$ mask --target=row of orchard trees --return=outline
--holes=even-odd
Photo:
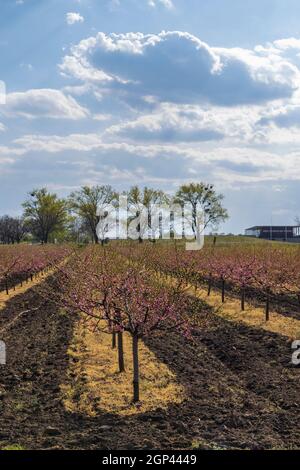
[[[133,402],[140,401],[139,368],[139,342],[141,338],[149,337],[155,334],[164,335],[175,329],[188,337],[191,333],[191,327],[186,315],[189,309],[189,298],[184,295],[180,289],[167,288],[158,283],[154,283],[147,271],[124,260],[116,250],[109,247],[99,248],[94,246],[90,246],[80,250],[75,250],[67,263],[56,266],[56,274],[50,283],[40,285],[41,293],[69,312],[80,313],[85,321],[85,326],[94,332],[98,330],[103,334],[110,334],[112,338],[112,347],[118,347],[118,360],[119,372],[123,373],[126,367],[123,350],[123,336],[124,332],[130,333],[132,340],[133,386]]]
[[[106,240],[109,230],[110,213],[119,206],[120,196],[126,196],[126,209],[130,214],[129,221],[139,217],[143,209],[147,209],[146,228],[139,222],[136,228],[138,237],[141,241],[145,231],[151,232],[151,221],[158,214],[154,214],[154,205],[161,205],[168,206],[175,204],[182,208],[189,203],[190,208],[189,221],[192,232],[196,235],[196,216],[199,209],[205,214],[205,225],[214,227],[228,218],[227,212],[223,205],[223,196],[217,193],[213,185],[201,183],[192,183],[180,187],[172,196],[161,190],[146,187],[141,189],[137,186],[132,187],[129,191],[120,194],[108,185],[102,186],[84,187],[72,193],[66,199],[61,199],[55,194],[50,192],[45,188],[35,190],[29,194],[27,199],[23,204],[23,218],[13,220],[7,216],[3,218],[8,223],[4,224],[2,232],[0,223],[0,241],[5,243],[18,242],[29,232],[34,238],[42,243],[47,243],[56,239],[60,241],[92,241],[96,243]],[[12,226],[18,226],[18,237],[11,238]],[[156,236],[152,229],[152,237]]]
[[[274,300],[289,304],[300,305],[300,248],[296,246],[282,246],[266,244],[257,245],[253,244],[240,244],[236,246],[205,246],[203,250],[190,252],[169,243],[168,245],[158,245],[154,250],[149,246],[136,247],[133,251],[129,245],[119,246],[118,250],[126,257],[133,257],[138,263],[158,272],[162,275],[176,277],[181,284],[191,284],[196,286],[207,285],[207,294],[210,295],[212,287],[219,287],[221,294],[222,302],[225,302],[226,289],[239,294],[241,302],[241,310],[245,311],[245,302],[247,295],[257,298],[258,297],[265,301],[265,308],[266,320],[269,320],[270,310],[270,302]]]
[[[24,282],[32,281],[34,276],[48,269],[55,263],[59,263],[66,258],[71,248],[62,245],[56,246],[53,245],[45,247],[41,246],[36,246],[20,245],[15,247],[9,246],[0,246],[0,291],[6,291],[6,294],[9,294],[9,289],[14,288],[18,283],[22,284]]]

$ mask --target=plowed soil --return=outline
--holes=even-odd
[[[95,417],[67,411],[64,406],[61,394],[61,384],[71,383],[68,350],[77,320],[76,316],[59,313],[53,304],[41,300],[34,288],[11,299],[0,313],[0,331],[8,322],[12,325],[0,335],[7,345],[7,366],[0,366],[0,448],[17,444],[28,449],[186,449],[198,447],[204,449],[292,449],[300,448],[300,437],[298,431],[300,412],[300,369],[291,365],[291,343],[286,337],[249,326],[234,323],[210,313],[212,319],[196,331],[191,342],[172,332],[168,337],[151,339],[146,343],[153,353],[176,374],[177,380],[186,390],[186,398],[183,403],[172,405],[165,410],[161,409],[131,416],[123,416],[99,411]],[[199,300],[199,316],[209,311],[208,307]],[[21,311],[37,308],[32,310],[12,321]]]

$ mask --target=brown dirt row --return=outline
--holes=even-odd
[[[225,303],[222,303],[220,291],[212,289],[209,297],[207,294],[207,289],[188,283],[187,283],[184,289],[187,294],[204,302],[213,309],[215,314],[227,320],[236,323],[240,323],[257,328],[261,328],[267,331],[275,333],[285,336],[290,339],[300,338],[300,315],[297,319],[295,314],[290,315],[286,311],[283,315],[283,311],[278,312],[273,309],[270,313],[270,319],[266,322],[265,315],[265,310],[264,306],[259,306],[246,302],[245,305],[245,311],[241,311],[241,301],[235,296],[226,294]],[[171,285],[176,285],[178,281],[176,277],[168,276],[163,276],[153,271],[154,277],[164,284]]]
[[[65,408],[61,391],[61,384],[72,384],[70,361],[76,361],[76,357],[70,358],[68,351],[72,343],[78,318],[58,312],[55,306],[41,300],[35,290],[31,289],[23,294],[12,298],[0,313],[0,328],[21,311],[38,305],[39,309],[22,316],[1,337],[7,344],[8,362],[6,366],[0,366],[0,448],[17,443],[27,449],[132,449],[137,448],[182,449],[194,446],[202,448],[264,448],[300,448],[300,438],[297,432],[300,404],[300,392],[299,369],[290,366],[291,352],[290,343],[286,338],[278,334],[226,320],[211,313],[210,322],[195,332],[193,341],[188,341],[175,333],[163,338],[154,338],[147,341],[147,345],[160,361],[168,366],[185,390],[186,399],[182,403],[130,416],[123,416],[98,410],[95,416],[69,411]],[[199,300],[199,317],[211,310],[206,304]]]

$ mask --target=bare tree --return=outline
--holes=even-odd
[[[17,218],[19,217],[14,218],[7,215],[0,217],[0,242],[5,244],[9,244],[20,243],[28,230],[23,218]]]
[[[140,244],[144,238],[154,238],[157,227],[153,220],[159,216],[156,212],[157,210],[156,205],[161,205],[167,202],[168,198],[163,191],[146,187],[141,190],[138,186],[134,186],[127,192],[128,204],[128,209],[130,214],[129,219],[130,224],[136,220],[136,230]]]
[[[190,223],[194,235],[196,238],[197,226],[197,220],[199,211],[202,211],[203,215],[203,224],[204,228],[209,226],[214,227],[228,219],[228,211],[222,206],[223,195],[216,192],[213,185],[208,184],[202,183],[193,183],[186,185],[182,185],[176,193],[174,200],[174,204],[180,204],[184,209],[184,206],[190,207],[191,213],[187,214],[189,216],[184,218]]]

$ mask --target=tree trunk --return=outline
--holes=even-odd
[[[96,229],[92,229],[93,235],[93,239],[95,244],[99,244],[99,241]]]
[[[209,297],[211,293],[211,289],[212,279],[211,274],[209,277],[208,284],[208,290],[207,294]]]
[[[118,335],[118,356],[119,368],[119,372],[121,373],[125,371],[124,359],[123,340],[123,332],[118,332],[117,337]]]
[[[222,279],[222,303],[226,302],[225,301],[225,281],[223,277]]]
[[[270,315],[270,296],[268,292],[266,298],[266,302],[265,317],[266,321],[269,321]]]
[[[243,285],[241,293],[241,310],[244,311],[245,309],[245,288]]]
[[[139,369],[138,348],[138,337],[135,333],[132,337],[133,365],[133,402],[135,403],[139,401]]]
[[[114,331],[112,334],[112,349],[115,349],[116,347],[116,334]]]

